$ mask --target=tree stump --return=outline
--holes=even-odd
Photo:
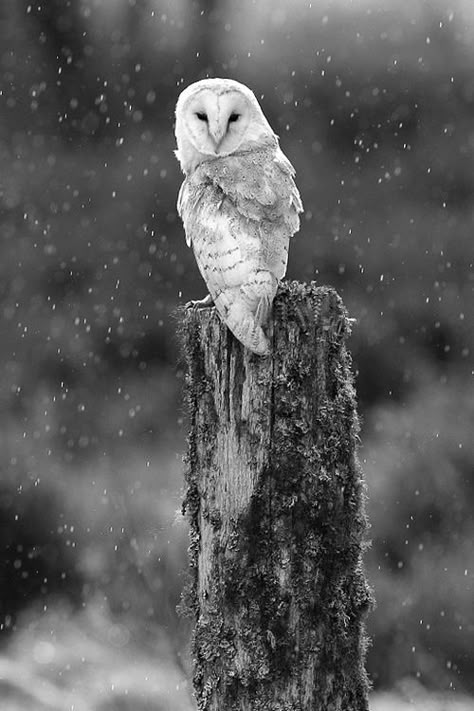
[[[190,581],[181,604],[196,620],[193,638],[194,688],[199,711],[368,711],[368,682],[364,667],[366,640],[363,621],[372,598],[360,563],[366,528],[363,481],[357,458],[358,423],[350,360],[344,341],[351,328],[344,306],[334,289],[290,282],[282,284],[275,300],[271,338],[273,343],[272,356],[262,358],[246,350],[225,327],[214,310],[186,312],[182,332],[187,368],[187,399],[190,418],[184,508],[190,523]]]

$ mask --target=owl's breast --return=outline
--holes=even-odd
[[[244,281],[249,269],[261,269],[262,259],[262,247],[258,222],[242,216],[231,197],[227,195],[221,187],[204,180],[200,185],[195,184],[183,188],[180,210],[183,220],[188,244],[192,246],[199,268],[207,283],[215,284],[219,288],[239,286]]]

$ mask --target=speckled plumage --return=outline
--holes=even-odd
[[[193,84],[182,93],[177,103],[176,118],[177,155],[186,176],[179,194],[178,210],[183,220],[188,245],[192,246],[198,266],[218,312],[234,335],[249,349],[261,355],[269,353],[269,342],[264,330],[267,323],[278,284],[286,273],[289,239],[299,228],[299,214],[302,210],[301,200],[293,179],[294,169],[279,147],[278,139],[271,129],[253,93],[243,85],[230,80],[210,79]]]

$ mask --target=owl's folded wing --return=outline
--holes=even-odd
[[[294,180],[294,168],[279,147],[274,147],[228,156],[219,160],[202,164],[196,172],[198,180],[211,182],[231,200],[240,214],[246,218],[256,220],[267,219],[271,221],[282,219],[287,223],[289,235],[294,234],[299,228],[299,214],[303,209],[301,199]]]
[[[286,272],[288,254],[289,238],[299,230],[300,222],[299,216],[303,208],[300,196],[293,178],[294,170],[290,162],[278,148],[270,157],[266,151],[246,157],[234,174],[234,179],[230,181],[221,180],[222,184],[239,215],[249,223],[256,223],[258,226],[260,249],[263,268],[269,270],[280,281]]]

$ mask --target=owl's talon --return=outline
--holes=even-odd
[[[206,297],[200,300],[192,300],[186,303],[185,306],[186,309],[200,309],[209,308],[213,306],[214,302],[211,296],[207,295]]]

